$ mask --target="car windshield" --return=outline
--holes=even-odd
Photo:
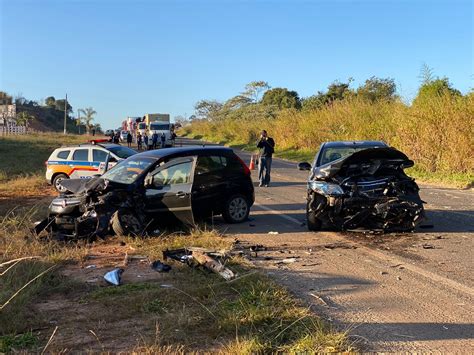
[[[324,165],[339,159],[344,158],[356,152],[370,148],[380,148],[384,146],[378,145],[373,146],[342,146],[328,147],[323,150],[320,157],[319,166]]]
[[[152,164],[156,161],[152,158],[142,157],[140,158],[134,158],[123,161],[118,164],[104,174],[103,173],[102,178],[115,182],[125,184],[131,184],[136,181],[141,174]]]
[[[150,124],[150,129],[153,130],[169,130],[169,124],[152,124],[154,123]]]
[[[106,148],[120,158],[125,159],[137,153],[136,151],[127,147],[121,146],[115,146],[111,147]]]

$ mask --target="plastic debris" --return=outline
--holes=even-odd
[[[85,269],[93,269],[97,267],[96,265],[92,264],[87,266],[86,265]]]
[[[268,234],[273,235],[277,235],[280,233],[277,231],[269,231]]]
[[[159,272],[168,272],[171,270],[171,266],[163,263],[159,260],[155,260],[151,265],[152,269]]]
[[[104,279],[109,283],[113,285],[118,286],[121,284],[121,277],[124,271],[124,269],[118,268],[108,272],[104,275]]]

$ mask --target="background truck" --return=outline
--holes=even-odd
[[[170,114],[162,114],[157,113],[153,114],[145,114],[143,121],[138,124],[138,130],[142,135],[147,134],[149,139],[149,143],[151,146],[152,137],[155,132],[158,136],[158,145],[162,144],[160,138],[163,133],[164,133],[166,137],[166,146],[173,146],[174,144],[173,136],[174,130],[174,126],[170,122]]]

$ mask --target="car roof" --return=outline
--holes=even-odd
[[[65,145],[58,148],[56,149],[67,149],[83,147],[101,147],[107,149],[115,147],[121,147],[121,145],[112,143],[94,143],[96,144],[90,143],[81,143],[83,144],[71,145]]]
[[[332,142],[327,142],[323,143],[323,147],[325,148],[330,147],[345,147],[349,146],[362,147],[383,146],[385,147],[388,146],[385,142],[381,141],[330,141]]]
[[[213,153],[234,152],[231,148],[219,146],[189,146],[168,148],[146,151],[133,156],[136,157],[151,157],[159,159],[170,156],[186,156],[206,152],[210,153],[215,152]]]

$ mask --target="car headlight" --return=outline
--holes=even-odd
[[[313,190],[313,191],[323,195],[344,195],[344,192],[340,186],[336,184],[318,181],[309,181],[308,184],[309,189]]]

